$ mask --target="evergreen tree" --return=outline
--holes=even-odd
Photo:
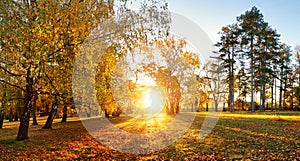
[[[240,28],[242,43],[243,48],[245,56],[249,57],[250,59],[250,63],[249,67],[251,76],[251,108],[253,113],[255,109],[254,99],[255,85],[254,87],[255,80],[254,76],[255,72],[255,57],[257,53],[257,48],[259,45],[258,46],[257,41],[259,34],[260,29],[261,30],[263,22],[264,24],[263,16],[260,12],[256,7],[253,7],[250,11],[246,11],[246,13],[241,15],[242,16],[237,17],[237,20],[239,24]]]
[[[222,32],[220,32],[221,36],[220,40],[215,46],[219,48],[218,54],[219,52],[220,54],[220,58],[222,62],[221,64],[225,69],[225,70],[228,74],[227,79],[229,86],[229,103],[230,111],[234,113],[234,72],[236,60],[235,60],[237,55],[240,51],[240,47],[239,32],[237,24],[233,24],[222,28]]]
[[[291,54],[291,47],[285,44],[280,44],[279,55],[278,63],[279,73],[279,79],[280,83],[279,90],[279,108],[280,110],[284,110],[283,101],[285,101],[286,95],[287,81],[288,75],[290,71],[291,66],[291,58],[290,60]]]

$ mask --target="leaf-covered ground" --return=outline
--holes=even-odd
[[[18,122],[4,122],[4,129],[0,129],[0,160],[32,160],[36,159],[41,160],[116,160],[182,160],[300,160],[300,113],[292,112],[276,113],[237,113],[233,114],[229,113],[223,113],[214,129],[207,138],[203,139],[199,138],[199,131],[203,122],[206,113],[197,113],[195,120],[189,130],[173,144],[164,149],[145,155],[135,155],[122,153],[108,148],[101,144],[89,134],[78,118],[69,118],[68,123],[59,123],[60,119],[56,119],[52,129],[49,130],[41,129],[45,118],[39,118],[39,126],[30,126],[30,139],[25,141],[15,141],[18,126]],[[123,117],[110,119],[116,126],[127,131],[132,132],[150,133],[162,128],[160,124],[150,126],[141,119],[132,120],[123,116]],[[169,124],[172,118],[168,118],[164,121],[158,119],[157,122],[165,125]]]

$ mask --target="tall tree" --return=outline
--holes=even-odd
[[[251,83],[251,107],[253,113],[255,109],[254,95],[255,89],[255,60],[255,56],[257,53],[257,48],[255,47],[260,46],[257,44],[257,40],[260,34],[260,32],[259,32],[262,28],[262,26],[264,23],[263,15],[260,12],[256,7],[251,7],[253,8],[249,11],[244,12],[246,13],[238,17],[237,18],[238,23],[240,28],[240,32],[242,41],[241,46],[242,44],[245,54],[250,58],[250,62],[249,66],[251,77],[250,75]]]
[[[300,107],[299,105],[300,100],[299,102],[300,99],[298,99],[300,95],[299,96],[299,91],[298,87],[299,89],[300,79],[300,45],[297,45],[295,48],[295,56],[296,60],[295,67],[295,87],[296,85],[295,92],[295,96],[297,100],[297,104],[296,107],[299,111]]]
[[[279,41],[280,35],[265,22],[262,14],[256,7],[252,7],[251,10],[247,11],[243,14],[237,17],[237,23],[222,28],[220,41],[216,45],[219,49],[220,57],[227,72],[228,77],[229,101],[229,107],[232,112],[234,109],[234,77],[237,73],[235,71],[235,64],[240,65],[242,69],[238,72],[239,84],[242,84],[240,76],[247,78],[249,72],[251,84],[250,86],[251,90],[251,109],[253,113],[255,110],[255,100],[254,96],[255,92],[260,94],[260,102],[259,111],[265,111],[268,89],[271,86],[272,100],[273,103],[276,84],[276,79],[280,81],[280,96],[290,85],[292,81],[285,81],[289,74],[287,65],[283,64],[289,64],[289,60],[290,56],[282,56],[286,49],[280,49]],[[282,96],[287,97],[287,92]],[[248,72],[243,70],[248,68]],[[282,102],[282,98],[280,98],[280,102]],[[280,77],[276,76],[280,74]]]
[[[229,103],[230,111],[234,113],[234,77],[236,58],[237,55],[240,51],[240,42],[239,32],[237,24],[233,24],[222,28],[221,36],[221,40],[216,45],[219,49],[220,57],[222,61],[222,64],[227,72],[228,72],[229,95]]]
[[[287,77],[290,70],[291,56],[291,47],[285,44],[281,44],[279,50],[279,58],[278,62],[279,72],[279,77],[280,82],[279,89],[279,108],[280,110],[284,110],[283,101],[286,101],[283,99],[287,96],[286,95]]]
[[[266,23],[264,23],[260,32],[260,34],[258,38],[259,48],[257,54],[256,60],[259,62],[258,71],[260,78],[259,76],[260,83],[259,81],[260,87],[260,111],[265,111],[266,93],[266,84],[271,81],[270,77],[273,73],[271,68],[271,64],[274,63],[272,57],[276,56],[277,53],[279,36],[276,32],[275,30],[271,29],[269,25]]]

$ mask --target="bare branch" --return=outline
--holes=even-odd
[[[17,74],[10,71],[4,67],[0,66],[0,69],[4,70],[4,71],[12,76],[22,76],[24,74]]]
[[[23,88],[19,86],[5,81],[1,79],[0,78],[0,82],[4,83],[8,85],[22,90],[23,91],[25,91],[25,89],[23,89]]]

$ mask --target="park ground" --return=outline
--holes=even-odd
[[[38,118],[39,126],[30,126],[29,135],[31,139],[24,141],[15,141],[19,123],[17,122],[4,122],[4,129],[0,129],[0,160],[100,160],[196,160],[300,160],[300,112],[281,112],[249,113],[222,113],[217,124],[209,136],[204,139],[199,138],[199,131],[206,115],[206,112],[199,112],[189,130],[180,138],[171,145],[164,149],[145,155],[136,155],[123,153],[107,148],[92,137],[82,124],[78,117],[68,118],[68,123],[60,123],[60,119],[54,119],[53,129],[41,129],[46,118]],[[153,128],[148,128],[143,121],[129,119],[121,115],[121,117],[110,118],[110,121],[119,128],[132,132],[139,132],[146,133],[160,131],[160,125]],[[163,121],[158,118],[158,123]],[[167,121],[162,124],[167,124]],[[166,119],[172,120],[172,118]]]

